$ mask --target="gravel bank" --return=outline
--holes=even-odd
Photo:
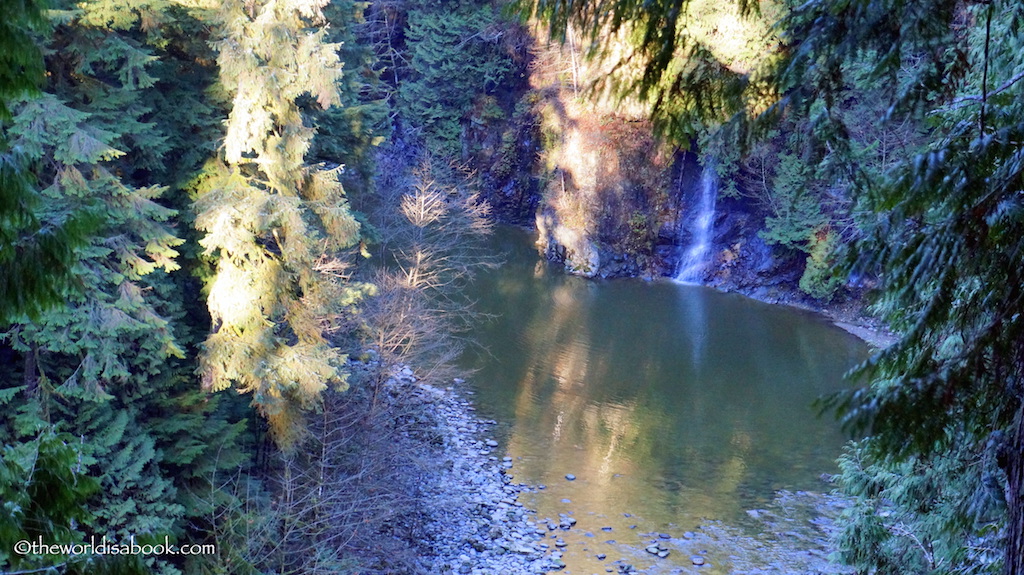
[[[513,484],[506,472],[513,465],[497,449],[499,444],[489,434],[496,422],[476,417],[474,407],[451,389],[441,389],[417,382],[417,394],[429,416],[434,420],[441,443],[433,448],[440,471],[426,478],[421,490],[428,519],[425,540],[418,542],[425,571],[432,574],[509,575],[541,574],[564,567],[560,551],[541,541],[546,529],[534,520],[535,511],[524,508],[517,500],[519,493],[533,488],[524,484]],[[411,371],[405,371],[400,377],[413,379]]]
[[[421,540],[413,542],[419,556],[420,573],[435,575],[536,575],[559,572],[566,567],[562,559],[564,542],[576,530],[575,519],[566,514],[555,520],[540,519],[518,501],[519,496],[538,487],[512,482],[508,472],[513,465],[491,434],[497,422],[476,417],[474,405],[453,388],[439,388],[418,382],[407,367],[394,377],[403,386],[408,386],[425,422],[432,424],[432,444],[424,446],[425,456],[431,459],[418,487],[419,505],[426,518]],[[748,515],[761,525],[761,535],[712,521],[684,533],[669,534],[649,533],[650,542],[619,545],[604,565],[606,573],[662,575],[741,573],[745,575],[790,574],[849,574],[851,570],[828,562],[828,538],[835,534],[834,519],[849,502],[838,496],[782,491],[768,508],[748,511]],[[660,563],[670,547],[676,560]]]

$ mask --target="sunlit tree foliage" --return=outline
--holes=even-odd
[[[344,355],[325,338],[333,319],[361,293],[344,285],[343,267],[333,254],[358,242],[359,224],[349,212],[337,171],[303,164],[314,133],[304,122],[296,99],[308,93],[323,108],[339,104],[338,83],[342,72],[336,45],[325,42],[322,11],[325,1],[250,3],[230,0],[221,5],[218,18],[224,35],[217,43],[221,82],[233,97],[222,159],[209,165],[196,199],[197,227],[207,234],[200,242],[216,260],[217,271],[209,286],[209,305],[214,331],[206,342],[201,367],[206,388],[217,391],[232,387],[253,394],[253,401],[269,419],[281,445],[292,446],[301,434],[300,411],[313,406],[326,386],[345,386]]]

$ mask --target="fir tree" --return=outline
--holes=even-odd
[[[161,203],[165,188],[153,183],[189,167],[188,155],[168,162],[167,153],[194,145],[168,136],[152,119],[159,108],[172,109],[164,100],[151,98],[160,80],[155,73],[174,69],[173,61],[157,66],[157,53],[165,54],[174,21],[165,4],[98,2],[81,3],[59,13],[48,47],[48,94],[19,104],[8,132],[40,188],[38,212],[53,220],[62,214],[87,211],[103,217],[89,239],[75,254],[78,289],[60,305],[30,318],[21,313],[5,335],[6,342],[25,359],[22,368],[8,374],[6,383],[25,383],[27,403],[44,413],[55,429],[75,435],[77,469],[95,478],[102,489],[81,504],[81,530],[119,542],[163,535],[198,543],[210,535],[202,530],[212,517],[233,505],[231,491],[209,496],[217,473],[230,468],[234,474],[244,461],[237,439],[245,423],[229,423],[216,400],[206,400],[191,375],[195,365],[181,360],[190,342],[182,322],[183,295],[168,272],[178,269],[176,248],[181,242],[171,229],[178,215]],[[199,134],[211,131],[212,107],[204,103],[197,114],[178,122],[160,121],[165,128],[181,125],[200,127]],[[131,568],[172,573],[186,564],[146,557]],[[179,89],[195,91],[181,101],[202,102],[207,98],[186,81]],[[191,568],[199,569],[213,558],[191,558]],[[92,560],[85,571],[97,572],[106,567]],[[180,12],[173,13],[188,25],[195,21]],[[8,435],[11,444],[25,441]]]
[[[170,533],[184,509],[175,502],[175,486],[156,468],[160,457],[151,434],[137,426],[140,405],[125,403],[148,393],[150,380],[159,377],[169,356],[181,355],[168,322],[155,311],[151,284],[145,278],[157,269],[175,270],[173,247],[179,242],[162,223],[173,214],[153,201],[160,188],[133,188],[122,183],[105,164],[122,154],[111,146],[116,135],[90,124],[91,115],[69,107],[50,94],[26,103],[18,110],[11,131],[32,160],[39,178],[49,184],[42,192],[50,211],[73,210],[84,204],[104,215],[105,223],[79,253],[80,260],[75,269],[82,288],[61,307],[48,310],[33,321],[24,320],[11,326],[4,338],[27,359],[22,372],[29,397],[42,402],[61,429],[83,439],[77,465],[99,479],[102,489],[88,505],[91,519],[85,526],[95,535],[109,535],[113,541],[126,542],[128,537]]]
[[[370,36],[370,27],[363,17],[368,4],[351,0],[335,0],[324,8],[324,17],[329,23],[327,39],[330,43],[340,45],[339,54],[345,71],[340,84],[340,104],[323,110],[317,106],[303,105],[303,111],[316,127],[316,133],[309,156],[328,164],[345,162],[345,170],[340,174],[349,194],[371,191],[374,172],[375,148],[386,140],[390,129],[390,89],[380,79],[381,72]]]
[[[64,295],[73,289],[75,283],[71,269],[74,263],[75,248],[84,241],[92,227],[94,220],[89,213],[41,214],[37,195],[23,152],[11,144],[8,132],[12,104],[32,95],[36,95],[43,81],[44,63],[33,33],[48,29],[41,3],[31,0],[10,0],[2,3],[4,17],[0,21],[0,326],[21,314],[34,315],[61,302]]]
[[[222,84],[233,96],[222,160],[213,163],[198,189],[196,226],[207,234],[201,243],[217,262],[208,302],[214,326],[200,361],[205,388],[216,391],[233,386],[240,392],[253,393],[253,402],[266,415],[281,446],[292,446],[302,433],[301,410],[314,406],[326,386],[345,387],[344,355],[325,338],[332,321],[360,292],[344,284],[337,262],[330,255],[358,241],[359,225],[349,211],[337,178],[340,168],[329,170],[303,164],[314,131],[305,125],[296,99],[308,93],[323,108],[339,104],[338,85],[341,69],[336,45],[325,43],[321,1],[248,3],[232,0],[223,3],[218,17],[223,36],[216,44]]]
[[[91,523],[91,516],[85,503],[100,487],[95,479],[81,472],[81,466],[77,465],[79,454],[75,447],[75,438],[65,433],[58,433],[30,410],[18,409],[10,404],[10,400],[21,392],[21,387],[0,389],[0,403],[5,409],[5,416],[0,423],[0,431],[6,438],[0,454],[0,531],[0,567],[33,572],[52,568],[67,567],[68,559],[30,553],[15,553],[15,544],[21,540],[55,543],[77,543],[85,540],[85,535],[78,526]]]
[[[443,155],[458,156],[461,151],[463,124],[477,95],[493,93],[502,83],[512,67],[510,58],[502,50],[501,39],[504,33],[496,9],[488,4],[427,2],[409,11],[406,38],[410,62],[409,77],[399,84],[399,108],[423,134],[423,138],[433,152]]]

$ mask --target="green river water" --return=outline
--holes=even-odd
[[[772,551],[784,527],[797,548],[816,537],[813,494],[830,490],[820,475],[833,472],[844,440],[834,420],[817,417],[812,404],[817,397],[844,387],[843,373],[868,355],[864,343],[815,315],[701,287],[662,281],[621,280],[595,281],[569,276],[539,258],[526,231],[503,227],[494,239],[507,263],[477,280],[471,292],[481,311],[495,316],[474,330],[473,337],[482,347],[465,353],[464,364],[475,369],[471,384],[481,413],[498,421],[502,454],[514,458],[510,473],[516,482],[546,486],[519,497],[540,519],[572,516],[578,520],[573,530],[551,532],[567,542],[564,559],[567,573],[604,573],[618,568],[618,559],[654,573],[739,573],[742,564],[751,569],[778,564],[781,572],[801,572],[790,556]],[[661,539],[673,553],[664,560],[643,553],[643,545]],[[699,553],[709,565],[697,569],[690,558]]]

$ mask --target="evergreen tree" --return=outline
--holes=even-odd
[[[95,479],[83,473],[78,463],[79,454],[75,447],[75,438],[65,433],[58,433],[30,410],[18,409],[8,402],[22,391],[22,387],[0,389],[0,405],[4,406],[6,413],[0,424],[0,430],[7,439],[0,453],[0,543],[0,567],[30,572],[43,571],[49,568],[64,568],[69,571],[67,558],[16,552],[16,543],[24,540],[36,542],[40,539],[48,543],[79,543],[86,539],[79,526],[91,522],[91,516],[85,503],[100,487]]]
[[[8,132],[12,104],[37,93],[43,81],[44,67],[42,55],[33,34],[47,29],[41,3],[33,0],[5,0],[1,5],[4,16],[0,22],[0,327],[22,313],[34,315],[61,302],[65,293],[72,290],[75,283],[71,269],[74,263],[75,248],[85,240],[95,220],[87,213],[40,214],[40,203],[21,150],[11,144]]]
[[[490,4],[473,2],[467,3],[426,2],[409,11],[406,38],[410,62],[409,77],[399,84],[399,108],[415,126],[423,131],[423,137],[432,152],[442,155],[457,156],[461,153],[463,125],[477,96],[492,93],[502,84],[512,67],[511,59],[502,50],[501,40],[503,33],[497,10]]]
[[[233,95],[222,160],[211,163],[198,188],[196,227],[207,234],[201,242],[207,253],[216,258],[217,271],[209,286],[209,307],[214,326],[200,361],[205,388],[216,391],[235,386],[238,391],[253,393],[253,402],[268,419],[281,446],[293,446],[302,433],[301,410],[314,406],[326,386],[345,387],[344,355],[325,337],[336,317],[359,296],[360,290],[344,284],[341,264],[330,255],[358,241],[359,225],[349,210],[337,178],[340,168],[329,170],[303,164],[314,130],[306,126],[296,99],[308,93],[323,108],[339,104],[338,85],[341,69],[336,45],[325,42],[322,11],[326,2],[318,0],[290,3],[273,0],[255,3],[229,0],[222,3],[218,19],[223,35],[216,45],[222,85]]]
[[[901,341],[875,358],[861,373],[872,376],[872,384],[835,402],[851,426],[872,431],[874,453],[888,463],[916,457],[938,468],[944,458],[995,463],[989,481],[967,488],[959,495],[974,538],[984,535],[989,545],[1003,547],[1003,572],[1024,572],[1024,390],[1021,386],[1024,364],[1021,283],[1021,230],[1024,221],[1019,192],[1023,183],[1020,156],[1024,114],[1020,94],[1023,7],[1011,1],[976,5],[963,14],[952,3],[928,7],[927,43],[903,44],[903,49],[936,47],[937,63],[921,68],[919,86],[932,86],[941,99],[929,118],[935,127],[925,152],[899,166],[864,198],[869,208],[882,215],[868,240],[861,243],[864,263],[882,270],[883,290],[879,308],[903,335]],[[1005,532],[987,525],[993,486],[999,486],[995,498],[1005,500],[1005,516],[995,525],[1005,525]],[[863,15],[839,13],[861,31]],[[936,70],[945,71],[942,84],[927,83]],[[915,103],[922,97],[911,89],[901,101]],[[957,541],[962,550],[972,548],[971,538]],[[908,3],[907,9],[923,10],[923,4]]]
[[[93,534],[110,536],[112,541],[124,542],[130,536],[169,534],[184,510],[176,503],[173,483],[156,468],[160,457],[151,434],[135,425],[141,405],[125,403],[151,391],[150,380],[159,377],[169,356],[180,355],[169,322],[156,311],[151,283],[144,279],[158,268],[175,270],[173,246],[180,243],[163,224],[173,213],[154,202],[160,188],[134,188],[123,183],[111,171],[110,161],[123,154],[110,145],[116,143],[116,134],[93,125],[91,115],[69,107],[49,93],[19,107],[11,129],[16,145],[25,150],[40,181],[49,184],[41,192],[49,211],[73,211],[85,205],[103,215],[104,225],[97,229],[92,240],[80,250],[76,273],[82,289],[69,297],[64,306],[46,311],[34,321],[23,320],[11,326],[5,336],[10,346],[26,358],[22,373],[28,397],[41,403],[60,428],[82,439],[76,465],[99,479],[102,490],[88,503],[90,521],[82,526]]]
[[[345,162],[342,179],[349,194],[371,191],[374,168],[374,148],[386,140],[390,129],[390,107],[388,101],[394,94],[380,79],[380,71],[370,36],[371,28],[364,18],[368,3],[345,0],[335,0],[324,8],[324,17],[329,22],[328,39],[330,43],[340,45],[339,53],[345,72],[341,80],[339,96],[341,104],[323,110],[316,106],[303,106],[303,111],[311,120],[317,131],[309,156],[329,164]]]
[[[163,4],[96,1],[61,7],[47,45],[48,94],[19,103],[7,133],[39,187],[37,211],[51,221],[67,213],[93,212],[102,218],[87,242],[75,252],[77,289],[58,306],[30,317],[22,312],[4,336],[6,343],[24,358],[23,367],[5,374],[5,385],[22,383],[27,406],[46,417],[45,424],[75,437],[75,469],[96,479],[101,489],[81,504],[80,530],[119,542],[165,535],[191,542],[204,541],[210,518],[233,505],[231,491],[209,497],[214,476],[227,468],[236,474],[244,459],[237,441],[245,422],[230,424],[217,403],[200,393],[191,374],[195,365],[181,360],[191,342],[182,323],[183,294],[168,273],[176,269],[175,211],[162,205],[164,188],[153,183],[194,167],[196,154],[170,154],[196,145],[180,133],[169,139],[165,130],[185,125],[192,138],[211,131],[214,115],[197,85],[203,80],[176,83],[177,104],[155,97],[160,79],[155,73],[175,69],[173,58],[157,66],[157,54],[182,49],[175,25],[192,26],[196,20]],[[81,568],[89,572],[115,568],[172,572],[186,564],[164,558],[139,558],[116,566],[90,561]],[[168,113],[183,102],[203,103],[177,119]],[[5,442],[19,449],[32,437],[5,434]],[[191,568],[198,569],[211,558],[189,557]]]

